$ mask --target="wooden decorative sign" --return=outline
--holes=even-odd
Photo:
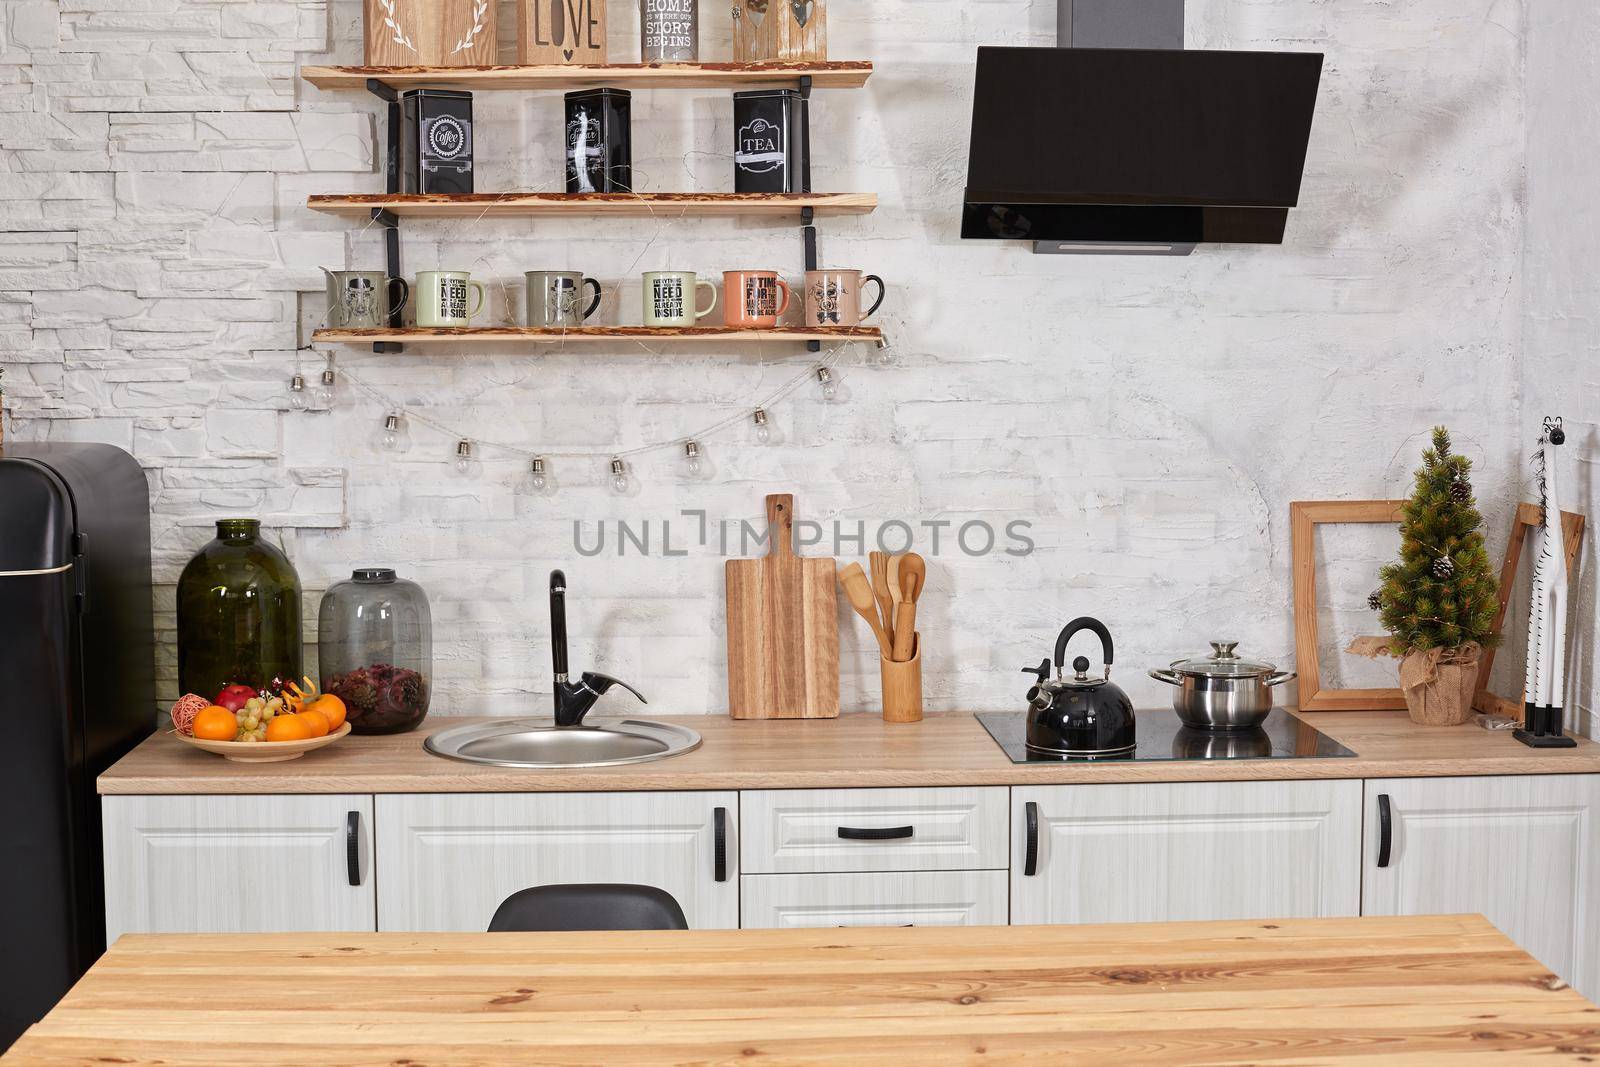
[[[364,0],[364,63],[369,66],[434,66],[451,67],[493,65],[498,60],[494,4],[489,0]]]
[[[821,61],[827,58],[826,35],[826,0],[733,0],[734,62],[745,63],[769,61]]]
[[[606,0],[518,0],[518,63],[524,65],[603,64],[607,62],[606,25]]]

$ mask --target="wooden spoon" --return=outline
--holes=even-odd
[[[894,610],[888,576],[888,553],[880,551],[871,551],[868,556],[873,589],[878,609],[885,629],[892,634]]]
[[[838,578],[853,609],[869,622],[880,646],[881,655],[888,659],[891,655],[891,641],[879,618],[871,584],[859,563],[851,563],[839,570]]]
[[[893,659],[897,662],[908,662],[912,657],[915,646],[916,624],[916,605],[926,574],[925,560],[918,553],[909,553],[898,558],[896,570],[896,581],[900,595],[895,608],[894,630],[892,636]]]

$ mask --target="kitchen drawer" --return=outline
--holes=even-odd
[[[741,868],[751,874],[1000,869],[1008,866],[1009,799],[1006,787],[960,788],[747,791],[741,794]]]
[[[1001,870],[840,874],[750,875],[741,879],[741,928],[796,928],[862,926],[899,926],[1006,925],[1008,921],[1008,872]]]

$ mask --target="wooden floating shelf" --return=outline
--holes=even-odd
[[[887,343],[879,326],[827,327],[782,326],[762,329],[720,326],[692,327],[590,326],[567,329],[524,327],[401,328],[395,329],[318,329],[313,332],[312,342],[355,344],[398,342],[406,345],[456,343],[522,343],[555,344],[633,340],[653,342],[752,342],[867,341],[883,348]]]
[[[877,207],[877,194],[861,193],[474,193],[470,194],[393,194],[309,195],[306,205],[313,210],[342,216],[368,217],[374,209],[383,209],[398,217],[475,218],[483,216],[527,216],[578,215],[631,217],[796,216],[805,208],[811,208],[816,216],[867,214]]]
[[[307,66],[300,69],[302,78],[321,89],[363,89],[371,78],[397,91],[427,86],[471,91],[565,89],[611,86],[634,88],[735,88],[792,84],[807,76],[816,88],[863,88],[874,67],[869,61],[797,63],[752,63],[556,65],[447,67],[402,66]]]

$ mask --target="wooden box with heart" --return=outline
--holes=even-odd
[[[433,66],[446,67],[492,65],[498,61],[494,0],[364,0],[364,63],[370,66]]]
[[[827,58],[826,35],[826,0],[733,0],[734,61],[744,63],[771,61],[821,61]]]
[[[535,65],[603,64],[607,62],[606,23],[606,0],[517,0],[518,37],[517,56],[518,64]]]

